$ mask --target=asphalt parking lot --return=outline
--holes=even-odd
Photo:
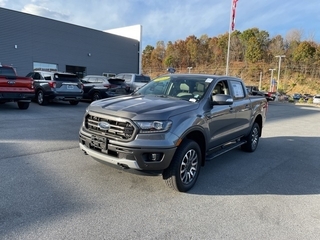
[[[166,187],[160,176],[143,176],[125,172],[119,169],[96,162],[81,152],[78,145],[78,132],[87,103],[83,102],[76,106],[72,106],[67,103],[54,103],[47,106],[40,106],[33,102],[28,110],[19,110],[14,102],[0,105],[0,239],[176,239],[320,239],[320,108],[307,105],[297,105],[285,103],[270,102],[267,115],[267,120],[257,151],[251,154],[237,149],[207,163],[202,169],[196,186],[187,193],[177,193]]]

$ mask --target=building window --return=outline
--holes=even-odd
[[[58,66],[57,64],[45,63],[34,62],[33,65],[33,69],[36,70],[51,71],[58,71]]]
[[[83,78],[86,74],[86,67],[78,66],[66,65],[66,72],[72,73],[76,74],[79,78]]]

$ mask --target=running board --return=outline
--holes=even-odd
[[[244,140],[236,142],[227,144],[221,147],[217,150],[211,154],[207,156],[206,157],[206,161],[209,161],[219,156],[236,148],[248,142]]]

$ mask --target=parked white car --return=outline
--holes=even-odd
[[[108,78],[111,78],[116,76],[116,74],[114,73],[102,73],[102,75]]]
[[[316,104],[320,104],[320,93],[319,95],[315,95],[313,98],[313,103]]]

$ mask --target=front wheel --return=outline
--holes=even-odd
[[[92,101],[95,101],[101,99],[101,96],[99,92],[95,92],[92,97]]]
[[[260,136],[260,126],[256,123],[255,122],[248,136],[245,137],[245,139],[247,142],[243,145],[241,146],[244,151],[250,152],[254,152],[256,149],[258,145]]]
[[[169,167],[163,171],[163,178],[168,186],[173,189],[182,192],[187,192],[193,187],[196,182],[199,175],[200,170],[201,166],[201,151],[199,145],[195,141],[191,140],[185,139],[182,143],[178,148],[175,154]]]

